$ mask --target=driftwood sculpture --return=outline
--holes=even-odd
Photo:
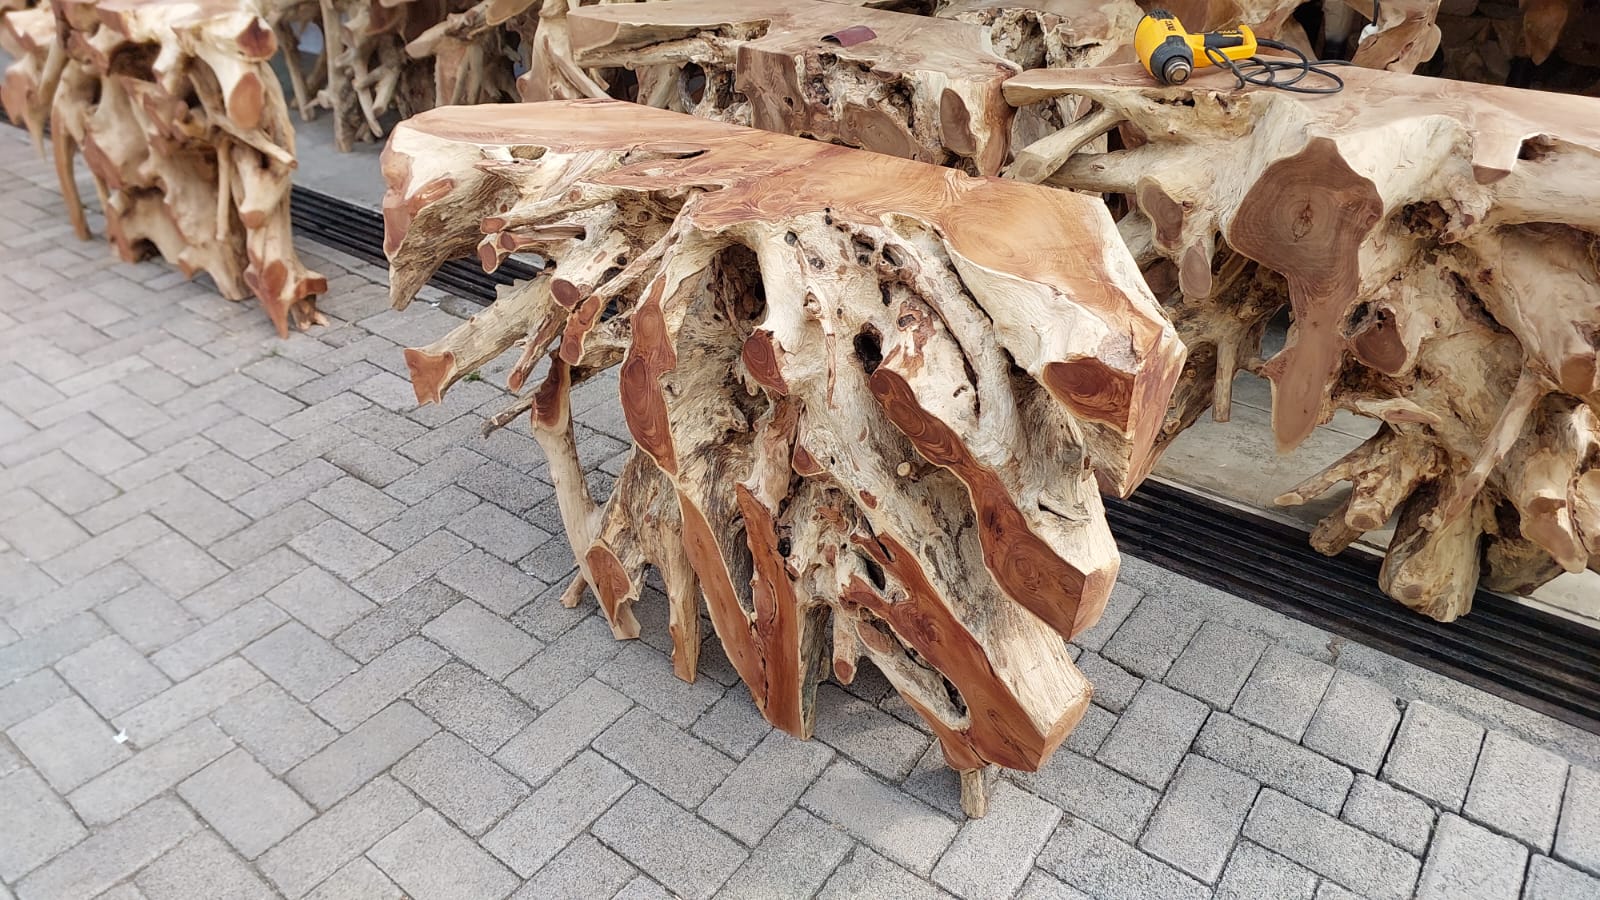
[[[1056,137],[1020,152],[1010,174],[1027,181],[1128,195],[1134,206],[1118,225],[1190,352],[1163,435],[1169,439],[1208,408],[1227,419],[1231,381],[1242,368],[1273,382],[1273,428],[1281,449],[1292,449],[1338,408],[1382,420],[1378,434],[1337,464],[1278,499],[1299,504],[1349,480],[1351,493],[1311,538],[1319,549],[1333,554],[1397,517],[1380,580],[1387,593],[1426,614],[1448,621],[1468,610],[1480,574],[1489,588],[1526,593],[1561,573],[1600,568],[1600,193],[1600,100],[1349,69],[1343,94],[1311,99],[1270,91],[1235,92],[1227,75],[1205,76],[1178,88],[1157,88],[1136,67],[1028,72],[1006,84],[1007,98],[1020,105],[1072,96],[1091,105],[1088,114]],[[1293,315],[1286,348],[1261,360],[1261,336],[1269,320],[1287,305]],[[1098,153],[1078,151],[1092,136],[1121,127],[1128,149]]]
[[[26,123],[38,140],[48,118],[55,161],[69,214],[81,239],[89,237],[74,175],[74,158],[81,152],[96,186],[109,237],[122,259],[136,260],[156,251],[189,275],[205,270],[229,300],[256,295],[283,336],[291,323],[303,329],[321,321],[314,298],[326,290],[326,280],[301,266],[292,244],[288,196],[295,161],[293,135],[279,87],[268,63],[276,50],[272,29],[246,5],[149,0],[54,0],[54,35],[43,46],[44,29],[36,24],[27,41],[15,41],[25,53],[8,73],[3,98],[10,118]],[[6,21],[37,11],[9,14]]]
[[[1001,94],[1001,82],[1020,69],[993,53],[982,26],[814,0],[749,0],[735,5],[717,0],[671,0],[667,2],[613,4],[575,9],[566,16],[574,62],[585,67],[629,66],[639,72],[639,96],[646,104],[773,131],[837,142],[915,160],[954,165],[983,174],[996,174],[1006,157],[1011,110]]]
[[[950,765],[963,772],[969,810],[981,811],[980,772],[990,763],[1031,771],[1047,759],[1081,715],[1090,692],[1061,641],[1096,622],[1119,567],[1095,481],[1127,493],[1150,468],[1152,444],[1184,355],[1098,200],[611,101],[435,109],[398,126],[384,153],[386,240],[394,305],[402,308],[444,260],[476,253],[490,270],[509,253],[532,250],[552,263],[545,275],[506,290],[492,306],[434,344],[405,352],[419,402],[436,401],[451,384],[514,346],[520,353],[508,383],[518,393],[542,369],[542,380],[489,428],[527,413],[548,461],[579,572],[565,602],[592,588],[618,638],[638,636],[633,607],[648,564],[664,577],[678,675],[694,678],[701,597],[729,657],[769,722],[803,738],[812,732],[814,685],[829,670],[848,683],[863,655],[879,667],[938,734]],[[636,446],[608,498],[592,498],[577,457],[567,393],[575,383],[620,365],[621,401]]]

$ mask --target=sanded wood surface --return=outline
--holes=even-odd
[[[1283,495],[1279,502],[1300,504],[1348,480],[1354,489],[1312,537],[1319,549],[1336,553],[1364,534],[1396,523],[1381,581],[1391,596],[1443,620],[1467,611],[1480,576],[1492,588],[1526,593],[1561,573],[1600,567],[1600,429],[1600,236],[1600,100],[1350,68],[1344,93],[1311,99],[1267,91],[1234,92],[1226,75],[1205,75],[1180,88],[1157,88],[1132,66],[1089,70],[1037,70],[1007,82],[1007,97],[1019,105],[1075,96],[1091,106],[1075,139],[1120,127],[1128,149],[1108,153],[1072,152],[1073,142],[1021,152],[1016,173],[1038,182],[1127,195],[1135,207],[1119,225],[1190,351],[1165,433],[1173,436],[1209,407],[1226,419],[1230,383],[1241,368],[1272,381],[1274,431],[1281,449],[1291,450],[1340,408],[1383,421],[1378,434],[1331,469]],[[1262,360],[1261,337],[1269,320],[1287,305],[1292,318],[1286,347]]]
[[[939,736],[952,766],[974,772],[991,763],[1032,770],[1048,757],[1081,715],[1090,692],[1061,641],[1096,622],[1118,570],[1095,479],[1126,492],[1142,478],[1183,352],[1096,199],[606,100],[433,110],[399,126],[385,151],[387,249],[397,307],[446,259],[475,254],[490,268],[511,252],[533,250],[553,263],[550,272],[505,291],[490,308],[436,343],[406,352],[419,401],[436,400],[455,381],[516,346],[509,386],[525,395],[497,424],[527,412],[547,456],[580,575],[568,599],[592,588],[619,638],[635,636],[645,565],[664,575],[679,676],[692,678],[701,598],[731,661],[769,721],[802,737],[812,731],[814,684],[828,670],[849,682],[863,656],[878,665]],[[620,399],[636,446],[608,498],[593,498],[575,454],[568,389],[610,366],[620,366]]]

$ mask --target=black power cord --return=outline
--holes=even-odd
[[[1216,48],[1206,47],[1205,52],[1211,64],[1230,71],[1238,81],[1237,87],[1256,86],[1306,94],[1334,94],[1344,89],[1344,80],[1325,67],[1339,65],[1347,66],[1353,64],[1346,60],[1311,60],[1305,53],[1290,45],[1276,41],[1258,38],[1256,45],[1283,51],[1293,55],[1296,59],[1273,59],[1254,56],[1238,61],[1229,58]],[[1306,85],[1299,82],[1314,74],[1332,83],[1323,85]],[[1285,79],[1279,80],[1283,73],[1294,73]]]
[[[1229,70],[1238,80],[1237,87],[1256,86],[1307,94],[1331,94],[1341,92],[1345,85],[1343,79],[1325,67],[1354,65],[1351,61],[1335,59],[1311,60],[1305,53],[1294,47],[1277,41],[1257,38],[1257,45],[1283,51],[1296,58],[1289,60],[1262,59],[1254,56],[1238,62],[1228,58],[1215,48],[1207,47],[1205,53],[1212,64]],[[1299,84],[1303,79],[1314,74],[1332,83],[1315,86]],[[1381,0],[1373,0],[1371,23],[1375,27],[1381,13]],[[1286,80],[1278,80],[1279,73],[1295,73]]]

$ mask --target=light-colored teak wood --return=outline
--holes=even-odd
[[[81,153],[99,194],[107,236],[124,259],[135,260],[156,251],[190,276],[204,270],[228,299],[258,298],[281,334],[322,321],[314,299],[327,289],[325,279],[303,267],[293,247],[289,215],[289,188],[295,164],[293,132],[270,60],[277,50],[274,32],[256,4],[230,0],[54,0],[50,29],[34,21],[24,39],[7,38],[25,52],[8,72],[3,99],[10,117],[26,123],[38,139],[47,123],[63,194],[78,236],[90,236],[74,178],[75,160]],[[44,7],[6,16],[36,16]]]
[[[848,683],[863,657],[877,665],[938,735],[951,766],[972,774],[992,763],[1030,771],[1045,761],[1082,714],[1090,692],[1062,641],[1096,622],[1119,567],[1095,480],[1125,493],[1141,480],[1184,353],[1098,200],[614,101],[582,101],[437,109],[400,124],[384,151],[386,240],[394,305],[402,308],[444,260],[474,254],[490,269],[511,253],[535,251],[550,267],[435,343],[406,351],[418,401],[438,400],[452,383],[515,348],[508,387],[522,396],[491,428],[526,414],[546,456],[579,573],[567,601],[592,588],[617,637],[634,637],[646,565],[663,575],[678,675],[693,679],[702,599],[729,658],[768,721],[800,737],[813,731],[815,683],[829,671]],[[614,366],[634,447],[608,497],[594,497],[575,453],[570,388]]]
[[[649,105],[782,133],[816,138],[926,162],[955,165],[983,174],[995,174],[1005,159],[1012,111],[1001,95],[1000,83],[1020,69],[994,52],[984,26],[817,0],[749,0],[735,5],[715,0],[669,0],[581,7],[567,12],[566,23],[574,62],[585,67],[627,67],[638,73],[638,98]]]
[[[1016,174],[1031,181],[1127,196],[1132,206],[1119,225],[1190,352],[1164,436],[1173,436],[1209,407],[1226,420],[1231,382],[1240,369],[1272,381],[1272,424],[1280,449],[1291,450],[1339,408],[1383,421],[1377,435],[1332,468],[1282,495],[1279,503],[1300,504],[1348,480],[1352,491],[1312,537],[1318,549],[1336,554],[1364,534],[1395,524],[1380,582],[1387,593],[1428,615],[1447,620],[1467,611],[1480,577],[1491,588],[1526,592],[1561,573],[1600,567],[1600,209],[1600,100],[1348,68],[1344,93],[1312,99],[1273,91],[1235,92],[1227,75],[1202,76],[1179,88],[1156,88],[1136,66],[1032,71],[1007,83],[1006,96],[1019,105],[1075,97],[1091,109],[1049,153],[1022,151]],[[1260,340],[1269,320],[1287,306],[1292,319],[1285,348],[1263,360]],[[1073,152],[1089,136],[1119,128],[1126,148],[1115,152]]]

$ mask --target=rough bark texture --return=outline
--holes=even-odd
[[[1127,492],[1141,479],[1183,353],[1098,200],[616,102],[587,100],[489,108],[441,108],[401,124],[385,151],[387,245],[395,306],[402,307],[443,260],[475,253],[491,268],[512,251],[536,251],[554,269],[505,291],[492,307],[432,345],[406,351],[419,401],[437,400],[451,383],[517,346],[509,388],[543,377],[496,425],[527,411],[549,464],[580,576],[568,599],[591,587],[618,637],[637,636],[636,603],[647,564],[663,573],[679,675],[693,678],[700,598],[729,657],[768,721],[804,738],[814,727],[814,684],[829,671],[848,683],[866,656],[931,724],[952,766],[971,774],[991,763],[1030,771],[1046,760],[1082,714],[1090,692],[1062,642],[1097,621],[1118,567],[1095,479]],[[592,497],[576,455],[567,391],[574,383],[619,365],[620,398],[636,447],[609,497]]]
[[[1339,408],[1383,420],[1379,434],[1327,471],[1281,496],[1280,503],[1301,503],[1349,480],[1349,498],[1312,536],[1319,549],[1336,553],[1365,533],[1396,523],[1381,581],[1392,597],[1446,621],[1468,610],[1480,574],[1491,588],[1527,591],[1566,571],[1600,568],[1600,522],[1594,497],[1600,482],[1600,213],[1600,104],[1593,100],[1351,68],[1344,93],[1312,100],[1276,92],[1234,92],[1226,75],[1204,76],[1180,88],[1151,88],[1141,69],[1116,67],[1091,71],[1034,71],[1008,82],[1006,96],[1019,105],[1073,96],[1092,106],[1063,153],[1023,153],[1026,180],[1127,195],[1132,209],[1119,225],[1190,352],[1164,432],[1169,439],[1209,407],[1226,419],[1229,383],[1242,368],[1272,381],[1274,430],[1281,449],[1292,449]],[[1270,359],[1260,359],[1263,327],[1286,305],[1293,316],[1286,347]],[[1127,150],[1070,153],[1078,138],[1120,126]]]
[[[89,236],[75,181],[74,162],[80,151],[95,183],[110,240],[124,259],[135,260],[156,251],[189,275],[205,270],[229,300],[256,295],[282,335],[291,323],[303,329],[321,321],[314,298],[327,289],[325,279],[303,267],[293,249],[289,215],[289,184],[295,164],[294,137],[278,82],[268,63],[277,47],[271,26],[247,4],[178,2],[174,0],[55,0],[50,30],[35,18],[43,8],[7,15],[7,41],[23,53],[8,73],[2,98],[11,119],[26,123],[41,143],[47,122],[61,186],[78,236]],[[11,25],[21,16],[30,17],[21,30]]]

